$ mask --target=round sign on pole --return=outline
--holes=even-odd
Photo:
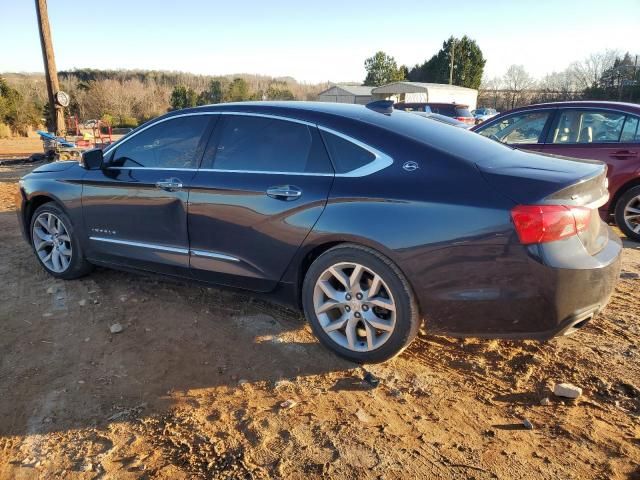
[[[55,100],[57,104],[63,107],[67,107],[68,106],[70,102],[70,98],[68,94],[63,91],[59,91],[55,93]]]

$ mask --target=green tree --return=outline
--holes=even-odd
[[[223,102],[223,91],[221,82],[218,80],[211,80],[207,89],[202,92],[198,97],[197,104],[200,105],[215,104]]]
[[[288,89],[284,87],[274,86],[270,86],[267,90],[265,95],[268,100],[286,100],[288,101],[295,100],[293,93]]]
[[[405,79],[404,71],[398,67],[394,58],[382,51],[378,51],[373,56],[366,59],[365,62],[365,67],[367,74],[363,85],[372,86],[377,86]]]
[[[228,88],[227,95],[227,100],[232,102],[243,101],[250,99],[249,89],[247,83],[244,79],[240,78],[235,78],[231,83]]]
[[[182,85],[177,85],[173,90],[171,94],[170,101],[170,106],[171,110],[177,110],[179,109],[193,107],[197,105],[198,95],[193,89],[186,87]]]
[[[459,39],[452,36],[444,42],[440,51],[422,64],[416,66],[409,71],[408,78],[412,81],[449,84],[452,51],[454,56],[453,69],[453,85],[479,89],[486,61],[481,50],[475,41],[466,36]]]

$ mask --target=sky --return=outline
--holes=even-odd
[[[398,63],[410,66],[423,62],[437,52],[447,37],[467,35],[477,42],[486,57],[485,76],[501,76],[510,64],[521,64],[537,79],[553,71],[560,71],[591,53],[610,49],[640,53],[640,0],[501,0],[481,1],[465,0],[443,1],[424,0],[415,2],[322,0],[318,2],[303,0],[241,1],[217,0],[129,0],[93,1],[49,0],[48,7],[58,71],[79,68],[130,69],[158,69],[217,75],[236,73],[252,73],[276,76],[290,76],[305,82],[360,82],[365,78],[364,60],[380,49],[393,56]],[[43,72],[43,67],[33,0],[0,0],[0,72]]]

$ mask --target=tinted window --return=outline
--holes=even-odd
[[[556,144],[575,143],[599,143],[618,142],[620,137],[625,119],[625,115],[621,113],[596,110],[592,111],[584,110],[566,110],[561,113],[553,132],[552,143]]]
[[[312,173],[331,173],[331,165],[316,128],[311,128],[303,124],[264,117],[235,115],[224,115],[213,160],[213,168],[224,170]]]
[[[131,138],[117,147],[111,164],[116,166],[129,167],[164,168],[197,168],[198,157],[197,152],[199,143],[210,119],[208,115],[193,115],[167,120],[152,126]]]
[[[499,140],[500,142],[512,145],[515,144],[525,144],[538,143],[550,114],[547,110],[543,112],[531,112],[512,115],[478,130],[477,132],[481,135]]]
[[[637,117],[627,116],[622,132],[620,142],[640,142],[640,131],[639,127],[640,119]]]
[[[368,164],[375,160],[375,155],[369,151],[339,136],[326,132],[322,132],[330,157],[333,162],[336,173],[346,173],[355,170]]]

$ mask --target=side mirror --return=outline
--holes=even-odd
[[[103,152],[100,148],[96,148],[83,152],[80,163],[85,169],[92,170],[100,169],[102,165],[103,161]]]

